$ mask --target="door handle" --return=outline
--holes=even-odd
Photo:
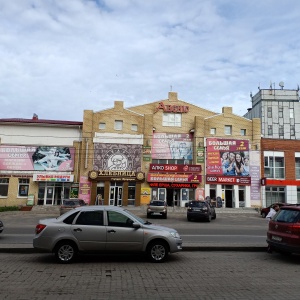
[[[111,233],[116,233],[116,231],[114,230],[109,230],[106,232]]]
[[[78,228],[73,230],[76,232],[81,232],[83,230],[80,228]]]

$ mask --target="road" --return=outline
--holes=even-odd
[[[299,272],[300,256],[285,256],[263,252],[231,252],[213,251],[211,252],[183,252],[172,254],[167,262],[160,264],[150,263],[141,256],[97,256],[90,255],[81,257],[74,264],[66,265],[57,264],[52,254],[22,254],[0,253],[0,280],[1,284],[0,295],[1,299],[25,300],[70,299],[110,300],[173,299],[202,299],[244,300],[260,299],[275,300],[279,299],[292,300],[299,299]]]
[[[148,220],[154,223],[176,228],[183,238],[184,246],[234,246],[236,245],[266,247],[266,239],[267,221],[261,218],[259,214],[245,214],[241,213],[229,214],[218,214],[216,220],[213,220],[209,223],[204,221],[188,222],[184,213],[170,213],[167,219],[163,219],[159,216],[155,216]],[[0,245],[11,244],[16,244],[31,245],[35,227],[40,219],[51,217],[57,217],[57,215],[45,214],[21,213],[2,214],[0,216],[5,225],[5,230],[0,236]],[[145,217],[142,213],[135,213],[140,216]]]

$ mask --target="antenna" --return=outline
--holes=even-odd
[[[279,85],[281,88],[282,90],[284,86],[284,83],[285,82],[281,81],[280,80]]]

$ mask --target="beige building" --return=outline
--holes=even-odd
[[[177,93],[170,91],[168,99],[158,101],[125,109],[122,101],[115,101],[113,108],[96,112],[85,109],[83,122],[80,167],[80,194],[90,198],[90,204],[101,203],[112,205],[132,205],[139,206],[147,203],[152,199],[166,200],[169,206],[185,206],[188,200],[205,198],[210,197],[216,205],[229,207],[254,206],[260,206],[260,119],[251,120],[232,114],[232,107],[224,107],[219,114],[196,106],[178,99]]]

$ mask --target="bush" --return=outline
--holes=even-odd
[[[4,207],[0,207],[0,212],[11,211],[19,211],[19,207],[17,206],[6,206]]]

